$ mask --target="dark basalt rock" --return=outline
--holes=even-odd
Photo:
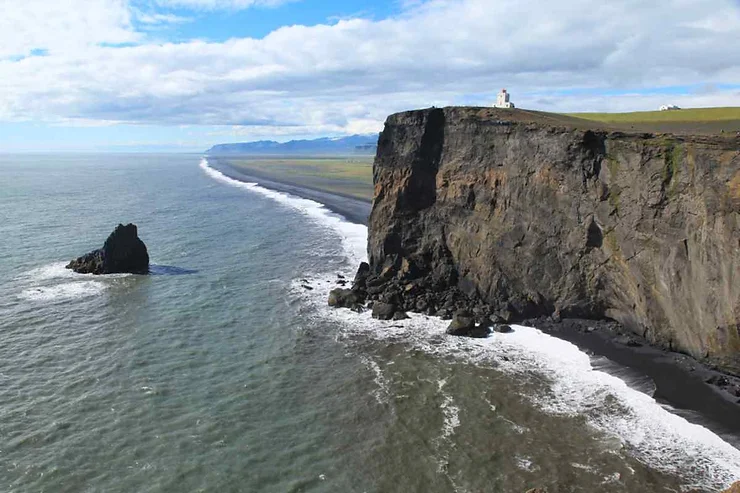
[[[349,308],[354,308],[363,303],[364,301],[363,297],[355,290],[343,288],[337,288],[330,291],[328,301],[329,306],[340,308],[340,307]]]
[[[479,108],[433,108],[390,115],[380,136],[373,172],[376,193],[369,222],[368,239],[369,266],[362,265],[361,281],[371,299],[395,302],[400,309],[446,316],[463,307],[473,312],[477,322],[488,316],[493,323],[516,323],[528,318],[616,320],[640,341],[686,353],[724,371],[740,375],[740,261],[740,225],[735,219],[740,210],[740,161],[736,137],[638,134],[590,128],[588,123],[550,120],[527,112]]]
[[[354,285],[360,287],[364,288],[366,285],[366,281],[370,273],[370,269],[369,264],[365,262],[361,262],[360,266],[359,266],[354,279]]]
[[[474,317],[466,310],[459,310],[453,317],[452,321],[448,327],[446,332],[450,335],[459,336],[479,338],[484,338],[488,336],[491,331],[490,327],[483,325],[476,325]]]
[[[124,225],[120,223],[106,240],[102,248],[93,251],[70,262],[66,267],[78,273],[89,274],[105,274],[122,273],[149,274],[149,258],[146,246],[138,236],[137,226],[133,224]]]
[[[397,308],[394,304],[381,302],[375,302],[372,308],[372,317],[377,319],[384,320],[392,320],[397,311]]]
[[[624,335],[616,338],[615,340],[618,344],[625,345],[631,347],[639,347],[643,345],[635,338],[630,336]]]

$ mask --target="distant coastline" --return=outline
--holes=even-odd
[[[234,179],[245,182],[256,183],[266,188],[315,201],[324,205],[333,212],[342,216],[351,222],[367,226],[372,204],[371,200],[366,200],[338,192],[331,192],[310,187],[300,183],[283,178],[277,179],[273,177],[268,178],[255,171],[245,172],[231,165],[225,159],[212,156],[203,157],[211,167]]]
[[[206,151],[210,155],[232,155],[237,154],[255,156],[287,156],[309,155],[316,156],[357,155],[374,155],[377,145],[377,133],[333,138],[326,137],[314,139],[293,140],[286,142],[279,142],[270,140],[236,143],[217,144]]]

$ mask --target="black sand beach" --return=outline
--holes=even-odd
[[[548,319],[533,319],[525,323],[554,336],[571,342],[594,357],[603,356],[615,364],[607,366],[603,370],[621,377],[631,386],[652,394],[657,401],[670,406],[676,412],[691,422],[707,427],[735,446],[740,448],[740,397],[734,395],[735,389],[740,389],[740,379],[713,370],[687,355],[650,346],[645,341],[613,322],[571,319],[554,322]],[[355,198],[306,187],[287,179],[278,181],[244,173],[230,166],[227,161],[209,158],[209,164],[230,177],[241,181],[257,183],[264,187],[322,203],[331,211],[359,224],[367,225],[372,203]],[[715,382],[723,377],[730,383],[721,387],[707,381]]]
[[[330,210],[346,218],[352,222],[359,224],[367,225],[372,202],[335,192],[329,192],[315,188],[308,187],[299,183],[290,181],[287,177],[278,181],[273,178],[267,178],[256,172],[247,173],[233,166],[229,165],[228,160],[209,156],[209,165],[230,177],[244,182],[257,183],[263,187],[316,201],[324,205]]]

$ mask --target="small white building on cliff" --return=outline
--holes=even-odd
[[[515,106],[510,100],[510,95],[506,89],[502,89],[500,93],[498,93],[496,102],[494,105],[495,108],[515,108]]]

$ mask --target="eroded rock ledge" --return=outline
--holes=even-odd
[[[536,113],[485,108],[445,108],[405,112],[390,116],[380,137],[374,168],[375,197],[369,223],[369,264],[352,290],[375,302],[393,304],[399,312],[414,311],[450,318],[458,310],[469,310],[478,321],[508,322],[543,316],[615,320],[653,344],[689,354],[730,373],[740,374],[740,223],[740,142],[737,138],[635,134],[596,129],[576,121],[558,121]]]

